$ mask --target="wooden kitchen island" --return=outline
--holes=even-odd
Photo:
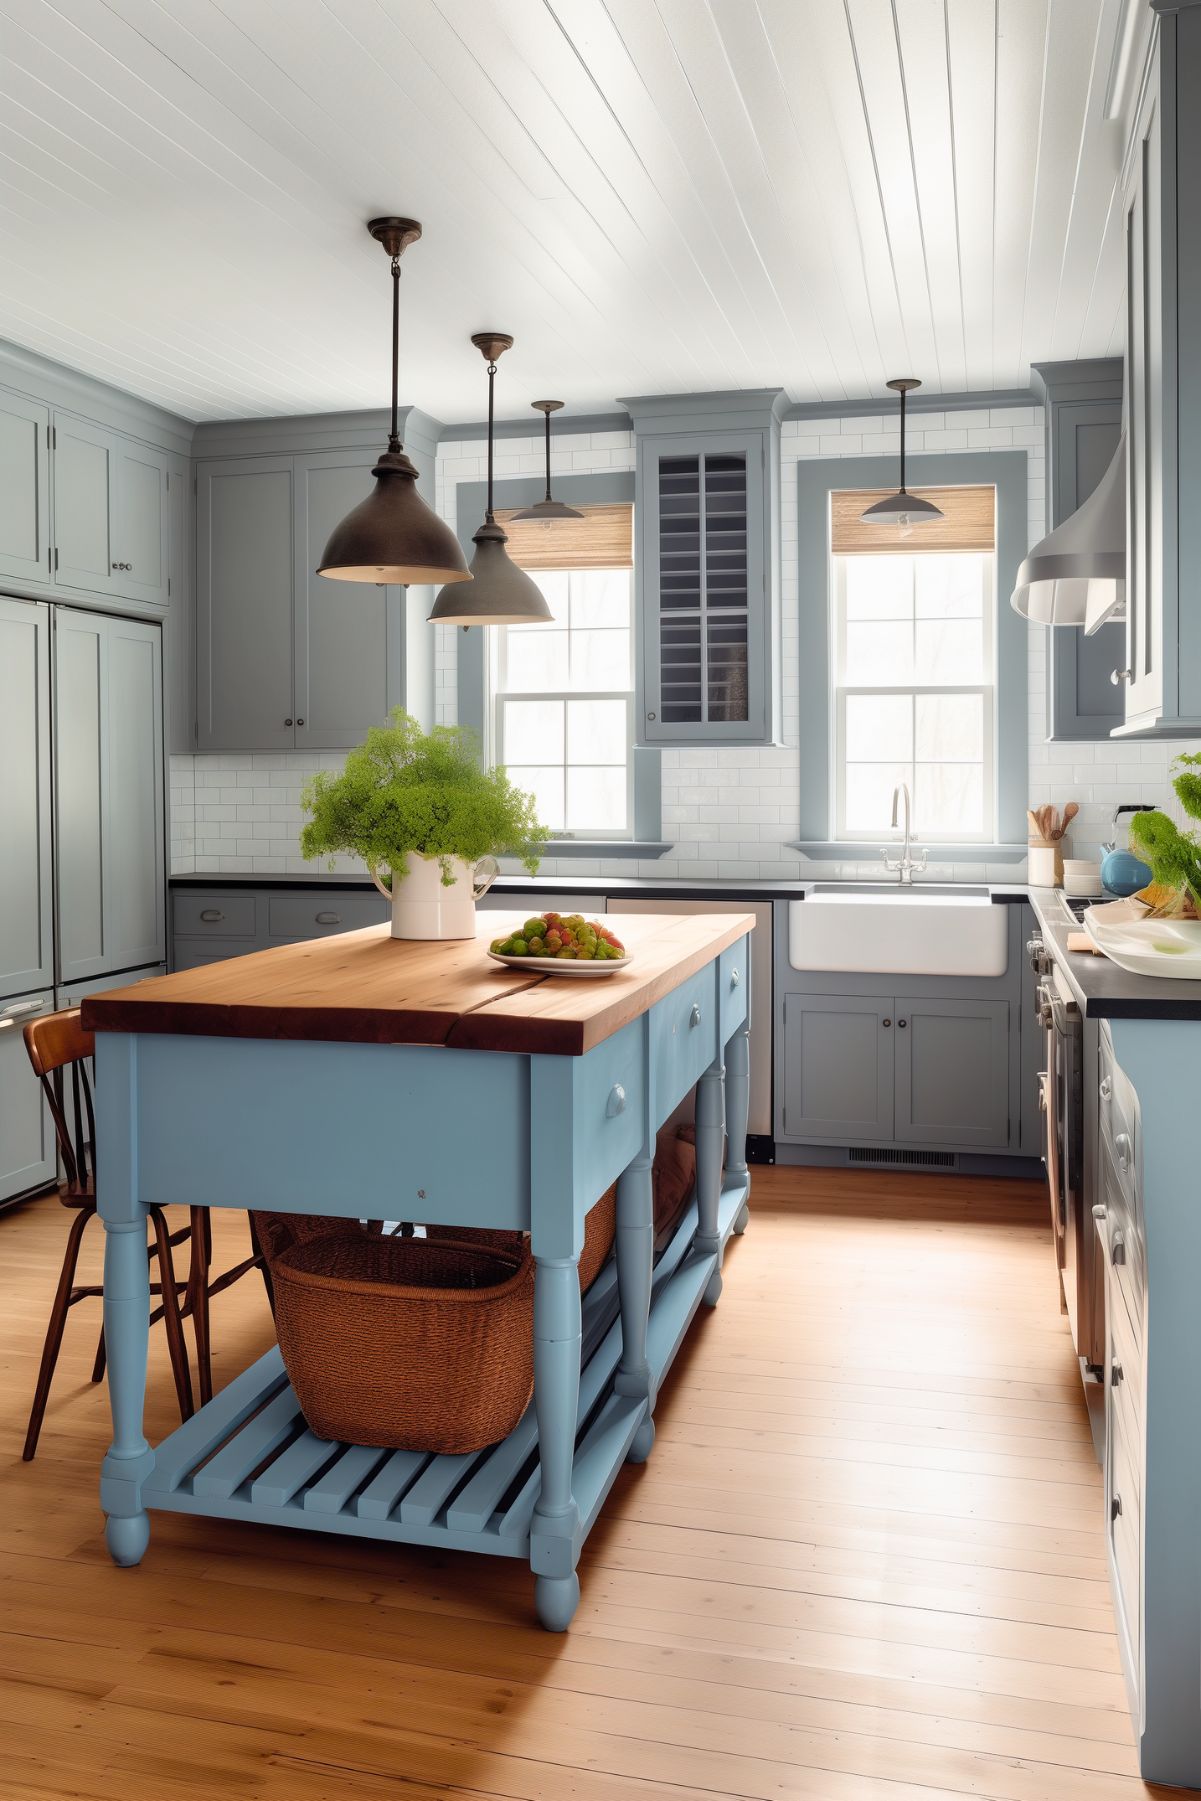
[[[717,1303],[725,1241],[746,1225],[750,916],[734,914],[623,919],[632,964],[601,980],[568,980],[491,964],[484,951],[499,927],[493,914],[475,941],[425,944],[390,939],[386,926],[277,949],[104,993],[84,1002],[84,1023],[97,1034],[98,1205],[106,1230],[104,1314],[114,1438],[100,1474],[107,1543],[117,1564],[137,1565],[149,1545],[149,1509],[164,1509],[529,1559],[541,1623],[562,1631],[578,1605],[578,1554],[622,1463],[651,1454],[655,1394],[701,1301]],[[529,1230],[535,1259],[534,1402],[501,1445],[464,1457],[323,1442],[306,1428],[276,1348],[253,1364],[154,1449],[142,1432],[149,1308],[145,1208],[157,1202]],[[697,1195],[668,1248],[653,1262],[652,1161],[656,1131],[696,1083]],[[617,1255],[581,1301],[577,1269],[587,1211],[618,1180]]]

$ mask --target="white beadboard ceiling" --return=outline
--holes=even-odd
[[[622,394],[784,385],[793,400],[836,402],[881,394],[887,377],[912,373],[943,393],[1026,386],[1031,361],[1118,353],[1123,270],[1115,187],[1120,143],[1104,104],[1122,0],[0,0],[0,334],[195,419],[379,406],[387,396],[387,261],[361,223],[376,212],[405,212],[423,220],[425,239],[406,254],[402,287],[402,397],[447,422],[481,417],[485,374],[468,334],[485,326],[516,335],[497,382],[499,411],[517,417],[529,398],[556,393],[578,411],[606,410]]]

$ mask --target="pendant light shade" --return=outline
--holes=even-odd
[[[544,595],[532,578],[508,557],[507,536],[493,515],[493,467],[494,387],[497,357],[513,344],[512,336],[491,332],[473,334],[471,342],[488,361],[487,494],[485,520],[472,539],[476,548],[470,566],[470,583],[461,586],[453,582],[440,590],[429,616],[429,621],[463,626],[538,623],[550,621],[553,617]]]
[[[1020,615],[1038,624],[1084,626],[1087,635],[1109,620],[1124,617],[1126,565],[1126,449],[1124,436],[1099,484],[1081,506],[1034,547],[1019,568],[1010,604]]]
[[[898,491],[873,504],[861,516],[862,523],[907,527],[943,518],[941,510],[923,498],[909,493],[905,485],[906,463],[906,394],[922,385],[917,378],[898,378],[887,383],[888,388],[900,395],[900,479]]]
[[[551,491],[551,413],[562,408],[564,402],[556,400],[542,400],[531,403],[532,407],[545,415],[545,495],[543,500],[513,515],[516,520],[540,521],[548,524],[563,520],[578,520],[584,517],[582,513],[562,502],[554,501]]]
[[[403,450],[398,429],[399,292],[400,258],[405,248],[421,236],[421,226],[414,220],[393,217],[371,220],[367,229],[390,256],[393,291],[391,425],[387,449],[373,468],[374,490],[340,522],[329,538],[317,572],[330,579],[377,584],[466,583],[471,579],[456,535],[417,492],[417,469]]]

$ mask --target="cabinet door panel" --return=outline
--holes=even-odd
[[[13,580],[45,582],[49,579],[49,456],[48,447],[49,409],[3,390],[0,394],[0,574]]]
[[[18,993],[53,979],[50,742],[50,623],[48,606],[0,597],[0,765],[3,769],[3,787],[0,791],[0,995]]]
[[[163,826],[163,772],[161,627],[115,618],[107,622],[107,721],[103,832],[105,933],[104,960],[109,969],[156,963],[165,957],[165,883]]]
[[[783,1002],[783,1126],[786,1139],[846,1143],[887,1140],[893,1137],[894,1012],[892,999],[885,997],[819,996],[788,993]]]
[[[1005,1149],[1008,1141],[1009,1109],[1008,1002],[939,1000],[898,1001],[896,1025],[896,1138],[903,1142]]]
[[[129,567],[116,572],[116,590],[134,600],[163,607],[167,606],[168,558],[168,527],[165,461],[157,452],[134,442],[118,441],[116,477],[117,522],[113,533],[116,559]]]
[[[55,618],[55,741],[56,849],[59,919],[59,964],[61,980],[70,981],[90,974],[102,966],[104,951],[101,837],[102,801],[102,666],[104,654],[103,617],[60,607]]]
[[[59,412],[54,418],[54,518],[55,580],[59,585],[108,594],[117,586],[113,564],[118,558],[111,531],[115,519],[116,441],[112,433]]]
[[[46,989],[32,995],[0,1001],[0,1202],[49,1184],[56,1178],[56,1153],[52,1122],[38,1081],[30,1065],[20,1030],[26,1021],[54,1010],[53,990]]]
[[[315,749],[346,749],[360,742],[369,726],[384,722],[390,707],[403,700],[403,589],[328,580],[315,572],[325,545],[338,522],[370,492],[375,454],[364,450],[301,456],[296,459],[296,553],[295,678],[297,746]]]
[[[295,742],[293,696],[293,459],[250,458],[200,464],[197,477],[197,682],[198,748],[202,751],[266,751],[292,748]]]
[[[165,956],[161,627],[63,608],[58,611],[55,630],[56,772],[60,981],[68,983],[109,971],[160,961]]]

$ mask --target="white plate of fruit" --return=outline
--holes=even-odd
[[[546,974],[583,978],[603,977],[629,965],[632,956],[605,922],[585,920],[579,913],[563,916],[553,910],[530,917],[506,936],[492,940],[488,955],[494,960],[509,967]]]

